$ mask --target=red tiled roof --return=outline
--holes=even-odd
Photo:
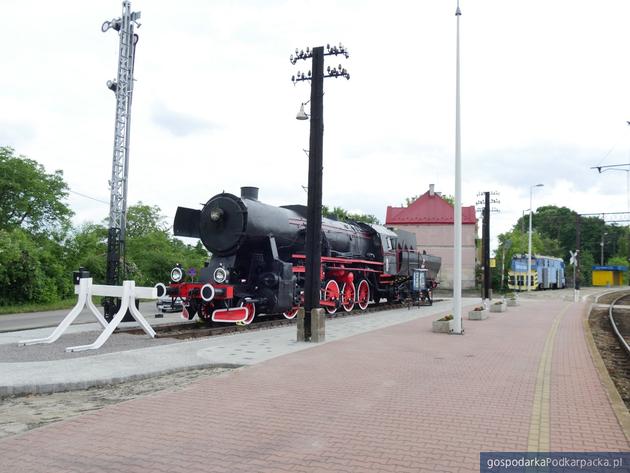
[[[431,196],[428,191],[407,207],[394,207],[388,206],[385,225],[406,224],[454,224],[454,207],[435,193]],[[462,224],[476,224],[476,215],[474,206],[462,207]]]

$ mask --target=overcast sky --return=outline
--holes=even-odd
[[[142,12],[136,59],[129,179],[129,202],[158,205],[170,223],[178,205],[197,207],[222,190],[238,194],[242,185],[260,186],[260,200],[277,205],[306,202],[308,122],[294,119],[301,103],[309,100],[309,83],[292,84],[289,78],[299,70],[307,71],[311,64],[290,65],[289,56],[295,49],[341,42],[350,50],[350,59],[327,59],[329,65],[344,64],[352,79],[325,79],[324,204],[375,215],[383,222],[387,205],[401,205],[406,197],[424,193],[432,182],[444,194],[454,194],[456,1],[244,0],[183,1],[135,0],[131,9]],[[566,206],[581,213],[627,211],[626,172],[597,173],[589,167],[630,162],[630,27],[630,3],[619,0],[528,0],[461,0],[461,45],[463,205],[475,205],[478,191],[500,191],[500,213],[492,215],[492,237],[509,229],[529,206],[530,186],[543,182],[544,187],[534,189],[534,208],[543,205]],[[60,168],[73,192],[68,202],[76,214],[74,222],[101,221],[108,213],[116,97],[104,84],[117,75],[118,35],[112,30],[102,34],[100,23],[121,15],[121,1],[109,0],[72,3],[0,0],[0,143],[42,163],[49,172]]]

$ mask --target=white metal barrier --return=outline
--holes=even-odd
[[[135,281],[124,281],[122,286],[93,285],[92,278],[81,278],[74,292],[78,294],[78,302],[66,317],[60,323],[50,336],[44,338],[28,340],[18,342],[18,346],[55,342],[73,322],[81,312],[86,304],[94,316],[104,329],[93,344],[65,348],[67,352],[74,352],[100,348],[107,340],[123,319],[128,310],[149,337],[155,338],[155,332],[136,307],[135,302],[136,298],[157,299],[157,288],[135,287]],[[92,296],[116,297],[121,299],[121,306],[109,325],[92,302]]]

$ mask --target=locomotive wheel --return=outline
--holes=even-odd
[[[240,303],[240,307],[246,307],[248,312],[247,318],[243,321],[241,322],[237,322],[238,325],[248,325],[253,321],[255,314],[255,304],[252,302],[246,302],[244,301]]]
[[[334,314],[337,310],[336,304],[340,297],[340,290],[338,285],[335,280],[329,280],[325,286],[324,295],[324,300],[335,303],[334,307],[325,306],[326,311],[330,314]]]
[[[346,312],[350,312],[354,308],[355,300],[355,289],[354,285],[351,281],[350,283],[344,283],[341,293],[342,293],[342,306]]]
[[[359,283],[357,292],[358,292],[357,298],[357,302],[361,310],[365,310],[368,306],[370,296],[369,283],[364,279]]]
[[[192,299],[189,300],[189,304],[188,306],[184,305],[181,316],[183,318],[186,320],[192,320],[197,313],[199,308],[199,305],[196,300]]]
[[[198,314],[201,319],[205,322],[211,321],[212,313],[214,308],[213,304],[207,303],[202,303],[199,309]]]
[[[293,307],[293,308],[286,312],[283,312],[283,316],[287,319],[291,320],[295,318],[298,312],[299,307]]]

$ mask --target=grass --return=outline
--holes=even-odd
[[[77,296],[73,296],[73,297],[50,303],[39,303],[16,305],[0,306],[0,315],[19,313],[35,312],[66,309],[72,308],[77,303]]]

